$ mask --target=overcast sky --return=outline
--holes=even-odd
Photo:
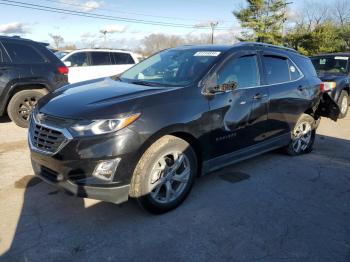
[[[21,8],[19,7],[0,5],[1,14],[0,19],[0,34],[20,35],[34,40],[50,42],[49,33],[62,35],[66,43],[78,43],[78,45],[97,39],[96,41],[102,41],[102,35],[99,30],[108,30],[107,37],[109,41],[119,41],[123,49],[127,46],[135,47],[144,36],[152,33],[183,34],[194,33],[192,34],[208,33],[209,29],[189,29],[129,23],[117,21],[110,21],[62,14],[58,14],[35,10]],[[101,1],[97,0],[17,0],[22,2],[48,6],[52,7],[113,16],[136,19],[191,25],[205,24],[209,21],[219,21],[219,26],[230,30],[218,31],[218,34],[230,34],[239,30],[239,26],[235,21],[231,11],[240,6],[244,1],[240,0],[222,0],[218,1],[210,0],[178,0],[174,1],[148,0],[105,0]],[[292,10],[298,8],[302,0],[295,0],[291,6]]]

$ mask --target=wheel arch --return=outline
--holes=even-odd
[[[50,89],[49,86],[45,83],[41,82],[37,83],[27,82],[23,82],[21,83],[16,83],[11,85],[8,91],[3,104],[3,108],[0,109],[1,112],[0,113],[2,114],[7,111],[6,110],[10,101],[15,94],[21,91],[26,90],[36,89],[37,90],[46,90],[48,93]]]
[[[139,151],[139,159],[147,149],[155,142],[159,139],[166,135],[171,135],[179,138],[184,140],[191,145],[196,154],[198,166],[198,174],[201,174],[202,160],[202,147],[198,138],[189,131],[185,129],[183,125],[174,125],[176,126],[172,126],[164,128],[152,135],[143,143]]]

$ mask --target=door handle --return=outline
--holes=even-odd
[[[254,96],[253,97],[254,100],[260,100],[267,97],[269,95],[265,94],[261,94],[259,93]]]
[[[302,86],[300,86],[296,89],[298,89],[298,91],[302,91],[306,89]]]

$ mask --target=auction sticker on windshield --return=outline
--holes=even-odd
[[[197,52],[193,55],[196,56],[215,56],[213,57],[220,55],[221,52],[207,51],[200,51],[198,52]]]
[[[337,60],[349,60],[349,57],[337,56],[334,58]]]

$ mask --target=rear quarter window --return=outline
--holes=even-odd
[[[3,44],[13,63],[22,63],[26,64],[37,63],[42,63],[46,62],[43,56],[33,47],[27,44],[18,43],[12,42],[3,42]]]
[[[114,64],[118,65],[125,64],[135,64],[135,62],[131,55],[127,53],[120,53],[114,52],[110,54],[113,56],[113,60],[112,60]]]
[[[300,56],[296,56],[294,59],[297,64],[302,71],[304,75],[313,77],[317,77],[317,73],[314,66],[312,62],[309,58]]]

